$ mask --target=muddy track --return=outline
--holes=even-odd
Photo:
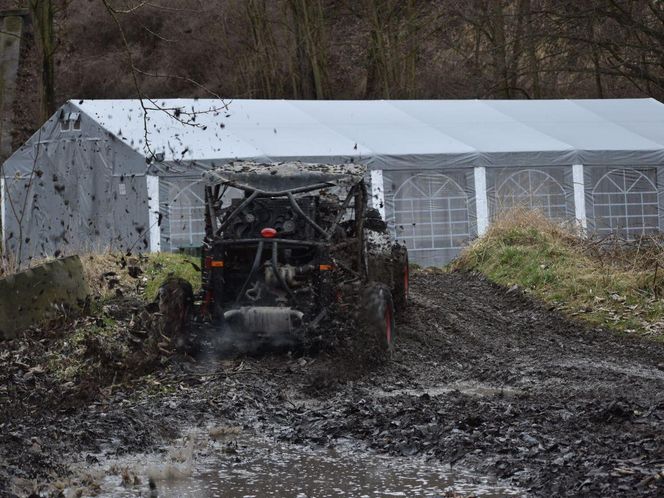
[[[590,329],[565,318],[521,294],[494,285],[477,276],[456,273],[448,274],[420,271],[413,275],[411,304],[399,321],[400,339],[393,360],[386,364],[365,363],[347,351],[304,358],[281,356],[227,360],[200,357],[198,362],[174,361],[149,381],[116,389],[109,397],[65,413],[50,410],[4,422],[1,454],[13,474],[35,478],[63,461],[52,455],[69,455],[75,460],[84,450],[105,454],[153,450],[185,427],[229,423],[291,443],[330,446],[339,438],[351,438],[380,452],[405,456],[423,456],[493,474],[521,487],[529,494],[543,496],[661,496],[664,491],[664,434],[664,344]],[[33,451],[45,456],[41,466],[29,462]],[[159,383],[161,393],[151,394],[154,381]],[[41,444],[34,450],[34,438]]]
[[[511,480],[537,495],[660,495],[664,492],[661,474],[664,462],[664,437],[661,432],[664,409],[664,348],[661,344],[588,329],[545,308],[516,291],[511,292],[477,277],[463,274],[418,274],[414,277],[412,302],[407,314],[402,318],[400,347],[392,365],[375,372],[347,398],[340,396],[320,408],[317,415],[327,422],[295,422],[295,439],[317,439],[348,434],[369,441],[374,448],[404,455],[426,453],[447,462],[461,462]]]

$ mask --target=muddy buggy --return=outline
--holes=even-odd
[[[303,344],[315,338],[324,340],[331,332],[329,325],[354,313],[356,329],[385,351],[392,351],[395,338],[395,311],[405,308],[408,296],[408,258],[406,248],[393,242],[378,211],[369,207],[365,181],[366,167],[358,164],[332,165],[295,163],[265,164],[237,162],[205,172],[206,236],[203,248],[203,278],[204,308],[221,326],[222,334],[229,334],[236,339],[278,346]]]

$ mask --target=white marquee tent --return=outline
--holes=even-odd
[[[621,230],[632,236],[661,229],[664,185],[664,105],[653,99],[488,101],[468,100],[390,101],[321,101],[169,99],[163,100],[70,100],[42,128],[4,163],[0,204],[5,247],[24,258],[41,257],[87,249],[173,250],[179,247],[199,245],[203,235],[203,217],[201,171],[238,158],[270,162],[293,160],[340,163],[351,161],[366,163],[371,169],[372,200],[385,215],[396,237],[408,243],[412,261],[427,265],[441,265],[452,259],[467,242],[485,230],[491,218],[502,210],[519,204],[539,208],[552,218],[577,220],[583,227],[602,232]]]

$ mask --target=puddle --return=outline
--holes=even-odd
[[[123,484],[120,475],[108,475],[102,479],[100,496],[111,498],[128,498],[138,496],[178,497],[187,498],[228,497],[270,497],[317,498],[347,496],[357,497],[398,496],[473,496],[496,497],[509,495],[522,497],[523,491],[503,485],[495,480],[458,469],[427,462],[421,459],[383,456],[359,451],[355,445],[347,449],[342,445],[333,450],[317,449],[271,442],[267,440],[243,436],[238,442],[209,442],[201,460],[191,468],[182,465],[155,473],[140,465],[129,471],[139,478],[136,484]],[[150,494],[146,475],[152,472],[157,491]]]

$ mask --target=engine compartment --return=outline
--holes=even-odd
[[[325,230],[334,224],[340,210],[339,204],[315,195],[306,195],[297,197],[298,212],[287,197],[258,198],[243,206],[244,199],[233,199],[229,206],[217,212],[220,219],[231,215],[225,230],[212,240],[210,253],[213,261],[223,261],[223,266],[212,270],[212,287],[217,315],[227,319],[240,320],[249,328],[258,326],[272,330],[288,325],[298,324],[315,319],[329,303],[330,297],[329,287],[331,264],[329,250],[330,244],[345,237],[345,229],[336,230],[329,238],[324,237],[309,220]],[[265,228],[275,230],[271,238],[264,235]],[[283,311],[270,311],[266,307],[275,307]],[[252,308],[265,311],[259,313]]]
[[[338,309],[354,307],[370,288],[375,293],[379,290],[370,280],[370,267],[380,268],[376,275],[389,274],[393,268],[389,261],[372,256],[371,265],[369,252],[379,245],[367,238],[365,230],[384,230],[382,219],[373,216],[367,206],[368,196],[364,178],[366,167],[353,164],[340,166],[292,163],[269,165],[251,163],[223,166],[205,175],[210,183],[206,188],[206,237],[204,245],[204,287],[212,318],[220,321],[223,326],[239,327],[244,332],[261,335],[286,332],[307,335],[312,331],[318,338],[324,329],[332,330],[334,321],[324,319],[330,316],[340,316]],[[223,196],[229,187],[242,190],[243,198],[228,199]],[[389,296],[380,301],[388,302]]]

